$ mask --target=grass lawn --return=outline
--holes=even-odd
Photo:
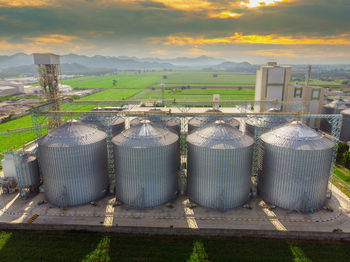
[[[2,231],[0,235],[0,261],[7,261],[178,261],[305,261],[348,261],[350,254],[350,248],[349,243],[335,242],[303,241],[275,240],[231,238],[218,237],[162,236],[128,235],[84,233],[40,232]]]
[[[128,88],[143,89],[149,87],[159,87],[159,82],[162,78],[162,73],[155,73],[133,74],[130,73],[128,74],[110,75],[110,74],[99,76],[87,76],[78,78],[62,80],[63,84],[69,85],[73,88],[77,89],[82,88],[104,88],[119,89]],[[116,88],[113,85],[113,80],[117,80]]]
[[[350,170],[347,169],[343,167],[335,166],[334,169],[334,174],[345,183],[349,185],[350,185]]]

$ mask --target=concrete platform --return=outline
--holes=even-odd
[[[173,204],[173,208],[162,206],[152,209],[138,210],[124,206],[112,206],[115,200],[112,194],[96,202],[97,206],[89,205],[61,209],[48,203],[40,205],[37,204],[46,198],[42,193],[29,200],[21,200],[18,195],[0,195],[0,228],[35,229],[76,230],[108,231],[123,232],[140,233],[144,228],[146,232],[163,233],[173,230],[179,232],[199,232],[206,234],[213,232],[224,235],[241,230],[255,231],[257,234],[267,232],[271,236],[275,232],[279,232],[288,237],[288,232],[292,233],[299,232],[300,236],[315,235],[315,233],[332,233],[334,229],[340,229],[350,240],[350,199],[333,186],[332,190],[333,194],[332,198],[327,201],[326,206],[334,211],[324,210],[308,214],[302,214],[285,210],[280,208],[269,209],[268,205],[258,197],[251,199],[249,203],[250,208],[239,208],[224,212],[204,208],[199,206],[192,209],[188,207],[189,201],[185,196],[180,196]],[[187,229],[191,231],[183,231]]]

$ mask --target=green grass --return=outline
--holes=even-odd
[[[256,77],[255,74],[248,74],[221,72],[179,72],[168,75],[168,77],[165,81],[166,87],[179,86],[188,86],[186,85],[195,86],[248,86],[255,86],[255,81]],[[217,77],[213,77],[214,74],[217,74]]]
[[[159,82],[163,76],[159,73],[132,74],[128,74],[124,74],[112,75],[109,74],[101,76],[88,76],[77,78],[72,79],[62,80],[62,83],[70,86],[75,89],[88,88],[107,88],[116,89],[120,88],[121,89],[128,88],[143,89],[149,87],[154,87],[159,85]],[[113,80],[117,80],[116,88],[113,85]]]
[[[184,261],[296,261],[348,261],[350,253],[349,243],[335,242],[278,240],[255,239],[212,237],[200,237],[128,235],[83,233],[41,232],[1,231],[0,236],[0,261],[7,261],[175,261],[179,262]]]
[[[349,185],[350,185],[350,170],[346,169],[347,168],[338,167],[334,167],[334,174],[345,183]]]
[[[41,97],[36,95],[26,95],[24,96],[15,96],[17,97],[9,96],[4,96],[0,97],[0,102],[9,101],[17,101],[23,99],[41,99]]]
[[[178,101],[212,101],[213,97],[213,94],[220,94],[220,98],[222,101],[226,100],[226,101],[230,100],[234,101],[241,100],[254,100],[254,89],[244,89],[240,90],[234,89],[187,89],[183,90],[165,90],[164,97],[166,99],[175,99]],[[132,97],[129,99],[140,100],[144,100],[161,99],[161,90],[150,90],[146,89]]]

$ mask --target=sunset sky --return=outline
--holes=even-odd
[[[99,0],[0,0],[0,56],[21,52],[29,53],[38,52],[53,52],[61,54],[74,53],[88,55],[127,56],[168,58],[173,57],[206,55],[234,61],[247,61],[253,63],[264,63],[268,60],[275,60],[282,63],[350,63],[350,0],[224,0]]]

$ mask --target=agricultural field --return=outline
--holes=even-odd
[[[344,81],[345,81],[345,79],[341,80],[332,80],[326,81],[318,79],[310,79],[310,85],[318,86],[331,87],[337,88],[338,87],[343,86],[345,85],[341,83]],[[294,84],[297,82],[301,85],[303,85],[306,83],[303,81],[293,81],[293,79],[292,78],[291,83]]]
[[[230,100],[234,101],[241,100],[254,100],[254,89],[244,89],[240,90],[236,89],[185,89],[183,90],[179,89],[174,90],[165,90],[164,95],[164,99],[175,99],[178,101],[212,101],[213,97],[213,94],[220,94],[220,98],[222,101],[226,100],[226,101]],[[152,90],[146,89],[141,92],[137,94],[130,98],[134,100],[157,100],[162,98],[161,90]]]
[[[178,72],[167,75],[167,79],[164,79],[165,86],[170,87],[193,86],[207,86],[220,87],[224,86],[235,87],[255,87],[255,74],[242,73],[220,72]]]
[[[336,262],[348,261],[350,254],[349,244],[345,242],[303,241],[255,239],[239,238],[210,237],[128,235],[88,233],[62,232],[0,231],[0,261],[7,261],[174,261],[178,262],[187,261],[191,262],[212,261],[251,261],[319,261]]]
[[[91,101],[102,100],[100,101],[107,100],[125,100],[130,98],[140,92],[140,90],[124,89],[108,89],[106,90],[98,93],[92,94],[94,95],[87,96],[81,99],[78,100],[83,101]]]
[[[33,140],[34,140],[34,133],[31,131],[27,131],[27,132],[15,134],[11,134],[9,138],[6,134],[6,136],[0,136],[0,154],[2,154],[10,149],[10,145],[9,147],[10,142],[14,149],[18,149],[19,148],[23,145]],[[14,120],[8,122],[0,125],[0,132],[5,132],[8,130],[23,128],[32,126],[32,122],[31,117],[30,115]]]
[[[159,83],[162,78],[162,73],[143,73],[139,74],[129,73],[120,73],[117,75],[113,75],[109,74],[100,76],[88,76],[77,78],[62,80],[62,84],[69,85],[74,89],[97,88],[126,89],[124,88],[139,89],[150,88],[159,86]],[[113,80],[116,80],[116,86],[113,86]]]

